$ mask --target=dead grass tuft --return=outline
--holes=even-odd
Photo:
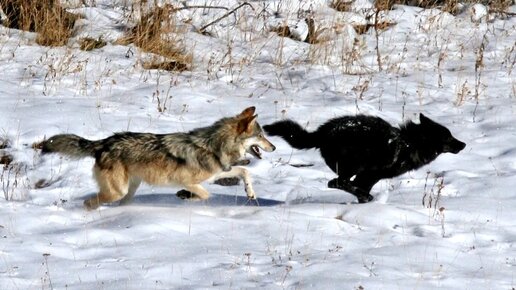
[[[305,39],[300,39],[299,35],[291,31],[288,25],[284,25],[270,28],[270,31],[275,33],[281,37],[285,37],[293,39],[293,40],[305,42],[311,44],[316,44],[324,42],[328,40],[321,36],[325,29],[316,27],[314,18],[305,18],[305,22],[308,28],[308,33]]]
[[[508,8],[512,5],[516,3],[514,0],[489,0],[488,2],[489,10],[497,13],[508,13]],[[509,13],[513,16],[515,15],[513,13]]]
[[[83,38],[82,37],[79,41],[80,45],[80,49],[86,51],[90,51],[92,50],[101,48],[107,45],[107,42],[103,40],[100,38],[96,39],[87,37]]]
[[[391,10],[394,4],[402,5],[406,5],[419,7],[424,8],[439,8],[443,11],[448,12],[456,15],[459,11],[459,0],[375,0],[375,7],[379,10]]]
[[[281,37],[285,37],[293,39],[296,39],[290,30],[290,28],[286,25],[282,26],[272,27],[270,30],[270,31],[275,33],[279,36]]]
[[[13,161],[14,160],[13,156],[8,154],[5,154],[0,156],[0,164],[4,166],[4,168],[5,168],[10,165]]]
[[[3,139],[5,138],[0,137],[0,149],[4,149],[9,147],[9,140],[7,139]]]
[[[167,61],[151,60],[153,61],[148,61],[143,63],[143,68],[146,69],[154,69],[170,71],[179,71],[179,72],[188,70],[189,69],[188,65],[184,62],[174,61]],[[192,60],[187,61],[190,63],[191,61]]]
[[[37,33],[36,42],[41,45],[50,46],[61,46],[66,44],[71,34],[76,20],[80,17],[65,10],[54,0],[42,0],[38,1],[28,0],[0,0],[0,6],[8,18],[2,24],[7,27]]]
[[[135,27],[133,27],[127,36],[117,41],[118,44],[126,45],[132,43],[141,49],[146,52],[155,54],[165,58],[167,60],[158,62],[154,60],[144,66],[144,67],[183,71],[190,68],[193,58],[191,54],[185,52],[185,50],[182,46],[180,37],[181,32],[176,24],[173,16],[177,10],[172,6],[166,5],[162,7],[155,7],[149,12],[144,14],[139,20]]]
[[[350,12],[351,10],[353,1],[349,0],[332,0],[329,4],[329,6],[337,11],[342,12]]]
[[[353,27],[358,34],[365,34],[370,28],[374,28],[380,31],[386,30],[387,29],[397,24],[395,23],[386,21],[382,21],[375,24],[368,24],[360,25],[358,24],[353,26]]]

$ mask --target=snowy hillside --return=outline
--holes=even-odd
[[[209,24],[241,4],[234,0],[184,1],[188,6],[217,6],[229,8],[184,8],[172,14],[178,29],[170,36],[192,57],[190,69],[181,72],[143,68],[153,55],[119,41],[134,24],[142,6],[135,1],[100,1],[85,7],[81,1],[61,1],[68,11],[82,15],[67,46],[52,48],[35,44],[36,34],[0,26],[0,158],[2,162],[0,209],[0,289],[367,289],[516,289],[516,16],[516,4],[508,8],[509,14],[488,12],[485,6],[465,4],[457,15],[436,10],[399,5],[375,15],[369,0],[356,0],[345,13],[331,8],[330,1],[252,1],[217,22]],[[256,106],[261,125],[287,118],[295,119],[311,131],[331,117],[362,113],[381,117],[394,125],[426,115],[449,128],[453,135],[468,145],[459,155],[443,154],[427,166],[392,179],[380,181],[373,189],[374,202],[358,205],[353,195],[327,187],[327,181],[335,177],[316,150],[294,150],[281,138],[269,137],[278,149],[249,164],[259,205],[247,202],[242,183],[233,187],[204,183],[213,196],[205,202],[185,201],[175,197],[179,187],[140,187],[132,204],[125,206],[103,206],[93,212],[84,210],[83,201],[98,190],[91,174],[93,159],[74,160],[55,155],[42,155],[30,145],[57,133],[74,133],[90,139],[100,139],[120,131],[164,133],[190,130],[213,123],[221,117],[235,115],[248,106]],[[79,40],[85,37],[104,40],[108,45],[89,51],[79,50]]]

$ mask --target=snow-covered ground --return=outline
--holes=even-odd
[[[89,52],[78,50],[77,39],[85,36],[102,37],[112,43],[123,34],[119,27],[126,21],[131,1],[96,1],[97,7],[72,6],[72,11],[85,15],[68,47],[51,48],[35,45],[34,34],[0,27],[0,140],[10,140],[7,148],[0,150],[0,155],[11,155],[15,161],[1,172],[2,194],[0,201],[0,289],[235,289],[250,288],[283,289],[510,289],[516,288],[516,19],[493,14],[481,15],[467,7],[457,16],[435,10],[401,6],[378,16],[396,24],[376,35],[373,28],[363,35],[356,34],[350,25],[366,22],[371,13],[368,0],[356,0],[352,12],[336,12],[325,1],[254,1],[206,30],[212,36],[202,35],[195,30],[227,12],[219,9],[189,9],[178,12],[184,27],[184,44],[194,57],[193,70],[180,73],[142,69],[142,61],[149,57],[134,47],[111,44]],[[242,185],[227,187],[206,183],[213,196],[205,202],[182,201],[174,195],[181,188],[141,186],[132,205],[120,207],[113,205],[89,212],[82,207],[83,200],[97,190],[91,175],[92,159],[72,160],[55,155],[41,156],[30,144],[57,133],[74,133],[92,139],[104,138],[117,131],[176,132],[207,125],[222,117],[233,115],[250,105],[256,106],[261,125],[289,117],[312,129],[334,116],[362,113],[379,116],[394,124],[416,119],[420,112],[445,125],[468,146],[457,155],[445,154],[421,169],[379,183],[373,188],[374,202],[358,205],[352,195],[325,186],[335,174],[325,165],[316,150],[292,150],[281,138],[269,138],[279,149],[249,164],[260,206],[247,204]],[[305,36],[308,9],[326,41],[311,45],[269,32],[270,28],[287,24],[296,35]],[[185,1],[189,5],[238,6],[238,1],[216,0],[212,1]]]

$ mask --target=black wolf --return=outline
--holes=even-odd
[[[362,115],[337,117],[328,121],[313,132],[308,132],[297,123],[290,120],[284,120],[262,127],[269,135],[282,137],[293,147],[299,149],[319,148],[320,152],[326,163],[339,177],[328,182],[328,187],[344,190],[355,195],[360,203],[370,202],[373,198],[370,193],[373,186],[381,179],[394,177],[427,164],[434,160],[442,153],[450,152],[455,154],[461,151],[466,144],[453,137],[447,128],[420,114],[420,125],[409,121],[397,128],[392,126],[384,120],[378,117]]]

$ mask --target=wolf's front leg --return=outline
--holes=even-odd
[[[250,199],[256,199],[256,193],[255,193],[252,185],[252,181],[249,174],[248,170],[242,167],[237,166],[233,166],[230,171],[224,172],[222,172],[215,176],[215,178],[219,178],[238,177],[242,179],[244,183],[246,194],[247,192],[247,197]]]

